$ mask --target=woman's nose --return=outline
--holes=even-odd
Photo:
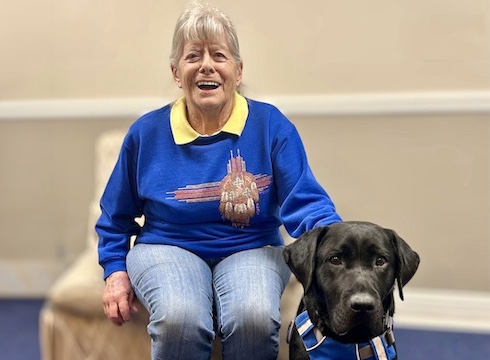
[[[208,54],[204,54],[201,65],[200,70],[200,72],[205,73],[210,73],[214,72],[214,66],[213,61],[210,55]]]

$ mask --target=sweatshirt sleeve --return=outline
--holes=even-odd
[[[316,180],[309,166],[304,146],[294,125],[287,121],[288,126],[278,133],[272,152],[274,168],[274,177],[277,189],[280,212],[280,216],[287,231],[292,237],[297,238],[304,232],[319,226],[323,226],[342,221],[336,210],[335,206],[328,194]]]
[[[141,216],[142,212],[142,202],[138,195],[136,169],[136,150],[129,136],[126,136],[120,152],[118,160],[108,182],[100,202],[101,209],[102,213],[95,226],[99,237],[98,247],[99,261],[100,265],[104,268],[104,280],[115,271],[126,270],[126,256],[129,250],[131,236],[139,234],[140,226],[136,223],[135,218]]]

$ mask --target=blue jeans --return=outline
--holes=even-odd
[[[148,329],[152,345],[152,360],[175,359],[175,360],[210,359],[215,333],[221,338],[223,358],[232,360],[276,359],[279,351],[280,299],[290,276],[290,272],[282,257],[282,247],[266,247],[239,252],[219,261],[213,260],[207,261],[188,251],[175,246],[146,244],[137,244],[130,251],[127,258],[128,273],[136,295],[149,312],[150,318]]]

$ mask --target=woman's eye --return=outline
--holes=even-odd
[[[197,59],[198,55],[195,53],[190,53],[186,55],[185,60],[189,60],[191,61]]]
[[[379,256],[381,257],[377,257],[375,263],[376,266],[383,266],[387,262],[386,258]]]
[[[329,260],[330,263],[337,266],[342,264],[342,261],[340,257],[338,256],[332,256]]]
[[[220,53],[215,53],[215,58],[222,60],[226,60],[228,58],[224,55],[226,54]]]

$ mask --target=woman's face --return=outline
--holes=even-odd
[[[172,67],[172,72],[175,80],[178,86],[183,89],[187,102],[187,106],[202,112],[212,112],[219,111],[232,104],[235,92],[241,81],[242,75],[242,64],[236,62],[229,49],[227,39],[224,35],[212,41],[189,41],[184,45],[182,55],[178,63],[177,67]]]

